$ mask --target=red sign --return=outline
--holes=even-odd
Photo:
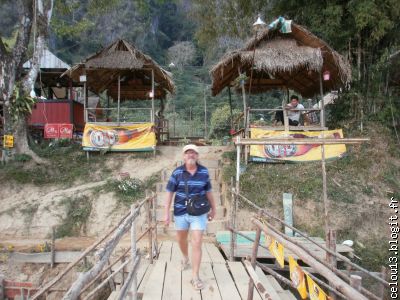
[[[59,129],[59,137],[62,138],[67,138],[71,139],[73,135],[73,125],[71,124],[60,124]]]
[[[73,128],[73,124],[52,124],[46,123],[44,129],[44,138],[48,139],[55,138],[72,138]]]

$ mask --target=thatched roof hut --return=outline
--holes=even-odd
[[[254,55],[254,66],[251,87],[251,93],[260,93],[268,90],[286,87],[295,91],[306,97],[312,97],[320,92],[320,77],[322,72],[330,71],[330,80],[322,82],[325,90],[336,89],[350,82],[351,76],[351,66],[340,54],[335,51],[326,43],[301,26],[291,22],[291,32],[283,33],[278,29],[265,29],[249,41],[246,46],[241,49],[227,53],[210,71],[212,78],[212,95],[217,95],[227,86],[232,86],[233,81],[239,76],[239,70],[250,78],[251,69]],[[249,91],[249,79],[247,79],[245,85],[247,92]]]
[[[171,74],[162,68],[153,60],[149,56],[144,54],[126,41],[121,39],[89,57],[83,62],[78,64],[71,68],[63,74],[69,76],[74,81],[79,82],[79,78],[82,74],[87,76],[87,85],[90,90],[98,94],[106,90],[109,96],[116,100],[118,96],[118,77],[120,76],[121,80],[120,87],[120,100],[150,99],[149,93],[152,89],[152,71],[154,72],[155,90],[154,98],[159,99],[165,98],[166,92],[174,93],[175,87],[171,77]]]

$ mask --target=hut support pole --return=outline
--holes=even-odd
[[[244,80],[241,80],[240,84],[241,84],[242,93],[243,101],[243,107],[244,127],[244,132],[246,132],[247,118],[246,114],[247,110],[246,95],[245,91]],[[240,76],[242,75],[240,68],[238,68],[239,77]]]
[[[88,121],[87,116],[87,108],[86,93],[87,95],[86,88],[86,82],[84,82],[84,88],[83,86],[84,92],[84,100],[83,98],[84,102],[83,100],[84,108],[84,122],[86,123]]]
[[[117,114],[117,120],[119,126],[120,124],[120,74],[118,77],[118,99]]]
[[[284,128],[285,131],[289,131],[289,121],[287,111],[285,107],[286,107],[287,103],[291,102],[290,101],[289,93],[289,89],[290,88],[286,87],[287,91],[287,101],[283,100],[282,103],[283,116]]]
[[[234,129],[233,118],[233,110],[232,105],[231,90],[229,85],[228,87],[229,103],[230,107],[231,123],[231,129]]]
[[[151,72],[152,88],[151,92],[152,92],[151,96],[152,95],[151,99],[152,101],[152,118],[151,122],[154,123],[155,117],[155,105],[154,101],[155,93],[154,89],[155,89],[154,75],[154,71],[152,68]]]
[[[319,77],[321,100],[321,113],[320,117],[321,127],[325,127],[326,122],[325,119],[325,106],[323,98],[323,90],[322,75],[320,71]]]
[[[236,195],[233,191],[233,184],[234,180],[232,176],[231,178],[231,186],[230,184],[231,192],[231,198],[230,217],[230,227],[235,230],[230,230],[230,246],[229,259],[230,261],[234,261],[234,244],[236,240],[235,227],[235,209]]]

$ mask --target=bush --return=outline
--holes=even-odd
[[[216,109],[213,113],[211,118],[210,137],[213,138],[221,138],[225,136],[229,135],[229,131],[231,128],[231,114],[229,105],[225,105],[221,107]],[[237,117],[240,113],[239,109],[234,109],[233,112],[233,119],[237,118]]]

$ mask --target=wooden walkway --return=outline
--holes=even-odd
[[[200,291],[194,290],[190,283],[191,277],[191,269],[183,271],[181,269],[181,254],[177,243],[170,241],[165,241],[161,243],[159,259],[155,262],[153,266],[144,265],[140,268],[138,276],[139,290],[139,295],[144,300],[186,300],[190,299],[197,300],[211,300],[215,299],[222,300],[234,300],[247,299],[249,277],[242,263],[240,262],[227,262],[214,244],[208,243],[203,244],[203,257],[200,272],[200,276],[206,285],[204,289]],[[270,299],[285,300],[292,300],[297,299],[288,291],[283,289],[273,277],[267,276],[259,269],[257,272],[272,298]],[[260,296],[255,289],[254,299],[261,300]]]

